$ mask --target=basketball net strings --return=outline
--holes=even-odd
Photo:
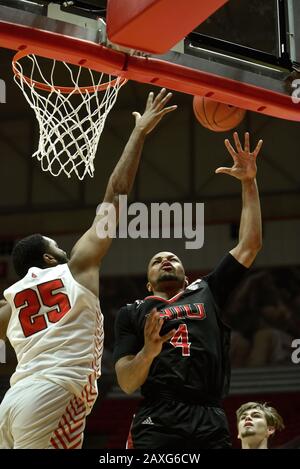
[[[104,91],[101,100],[98,88],[102,82],[104,74],[102,73],[96,83],[92,70],[87,69],[95,91],[89,92],[79,85],[83,67],[79,67],[76,75],[67,63],[61,62],[66,68],[74,88],[71,93],[65,94],[55,88],[54,75],[56,64],[54,59],[51,70],[50,81],[47,80],[42,71],[36,56],[32,54],[27,56],[33,64],[29,81],[24,75],[22,66],[19,61],[17,64],[19,75],[14,77],[15,81],[22,91],[30,106],[34,110],[39,126],[39,142],[37,151],[32,155],[39,160],[43,171],[49,171],[53,176],[57,176],[63,172],[70,178],[73,172],[81,180],[88,174],[93,178],[94,170],[94,159],[107,116],[116,101],[121,84],[120,76],[113,85],[109,85]],[[32,81],[37,70],[43,82],[51,88],[50,92],[39,90]],[[110,75],[108,81],[114,80]]]

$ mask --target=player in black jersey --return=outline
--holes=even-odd
[[[189,285],[181,262],[176,255],[170,252],[160,252],[151,259],[148,268],[148,290],[151,296],[121,308],[116,319],[115,328],[116,341],[114,352],[116,373],[120,387],[129,395],[140,387],[144,399],[133,420],[127,446],[133,448],[147,449],[168,448],[230,448],[230,439],[226,418],[220,403],[229,386],[230,368],[228,356],[230,337],[230,330],[222,321],[222,308],[238,282],[253,262],[261,246],[261,219],[259,197],[256,182],[256,158],[263,143],[259,141],[254,151],[250,153],[249,134],[245,133],[245,144],[243,149],[238,136],[234,132],[235,150],[226,139],[225,144],[234,161],[232,168],[218,168],[215,172],[228,174],[241,180],[243,203],[238,244],[221,261],[213,272]]]

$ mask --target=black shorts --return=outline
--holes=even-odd
[[[127,449],[160,449],[164,448],[173,449],[222,449],[231,448],[230,434],[226,417],[222,408],[216,407],[161,399],[150,400],[144,400],[133,419],[127,442]]]

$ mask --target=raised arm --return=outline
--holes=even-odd
[[[259,195],[257,186],[256,177],[257,170],[256,161],[257,156],[261,148],[263,141],[260,139],[253,153],[250,150],[249,133],[245,133],[245,141],[243,149],[236,131],[234,134],[235,150],[231,145],[229,141],[225,139],[225,146],[232,157],[234,162],[233,166],[230,168],[219,167],[215,173],[223,173],[234,177],[240,180],[242,185],[242,209],[239,233],[239,240],[237,246],[229,252],[245,267],[250,267],[261,247],[262,243],[262,236],[261,215]]]
[[[7,328],[11,315],[11,309],[8,303],[4,300],[0,300],[0,340],[5,340],[6,338],[6,334]]]
[[[76,244],[72,251],[69,266],[72,273],[79,282],[90,289],[97,295],[98,289],[98,271],[102,258],[106,253],[112,241],[112,236],[106,235],[99,228],[103,219],[107,220],[109,212],[114,222],[115,228],[118,222],[119,214],[119,196],[129,194],[135,178],[139,163],[146,135],[149,134],[166,114],[176,109],[177,106],[173,106],[165,107],[172,96],[172,92],[167,94],[165,89],[162,89],[155,98],[153,92],[149,94],[144,114],[141,115],[137,112],[133,112],[135,119],[135,127],[113,172],[110,177],[102,204],[98,206],[97,214],[92,225]]]

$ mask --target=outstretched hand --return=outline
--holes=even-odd
[[[144,113],[142,115],[138,112],[134,112],[132,113],[135,117],[136,122],[135,123],[136,127],[140,129],[145,135],[151,132],[165,115],[170,112],[174,111],[177,107],[177,105],[170,106],[166,107],[164,106],[168,103],[172,96],[172,93],[167,93],[165,88],[162,88],[155,98],[153,92],[149,93]]]
[[[225,145],[228,151],[232,157],[234,163],[231,168],[225,167],[220,167],[214,172],[219,173],[227,174],[236,178],[242,181],[244,180],[255,179],[257,171],[256,160],[259,153],[263,143],[263,140],[259,140],[253,152],[250,151],[249,133],[247,131],[245,134],[244,148],[242,147],[237,131],[233,134],[235,145],[235,149],[234,149],[227,138],[225,141]]]

